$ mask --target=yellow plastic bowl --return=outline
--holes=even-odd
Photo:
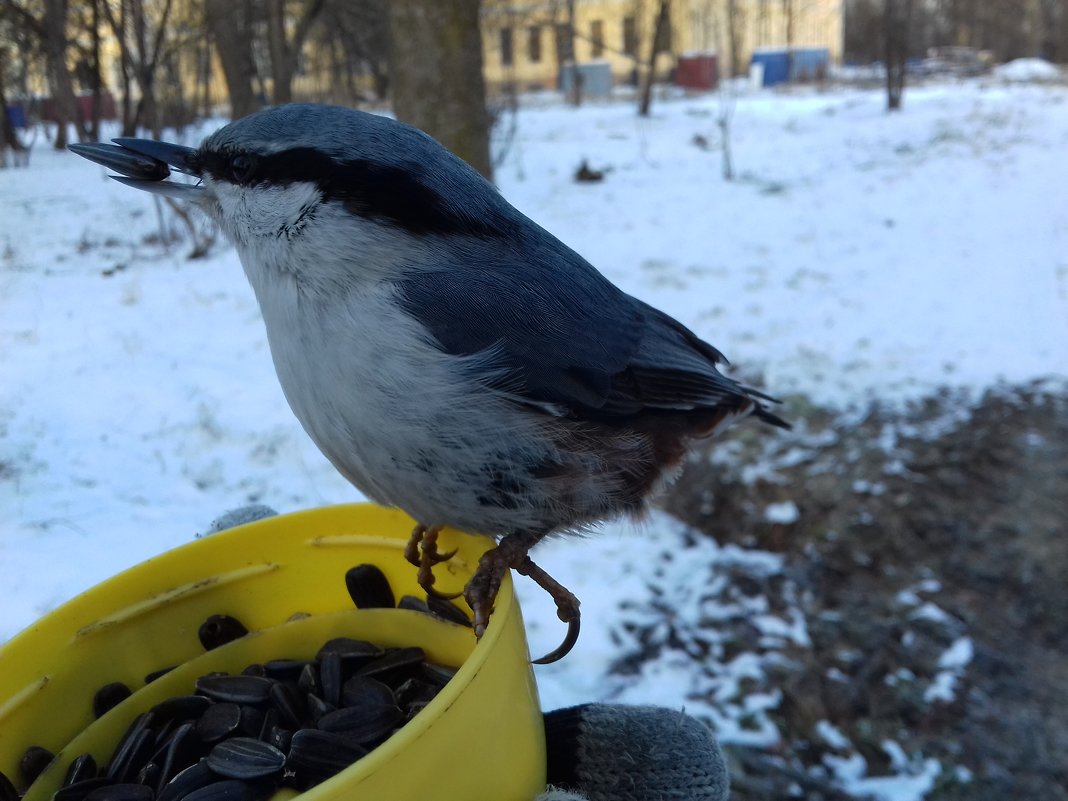
[[[238,673],[245,665],[274,658],[312,658],[324,641],[341,635],[370,640],[382,646],[419,645],[432,661],[460,667],[453,679],[418,716],[379,747],[340,774],[300,795],[304,801],[369,798],[397,801],[424,801],[428,798],[497,801],[529,801],[545,789],[545,749],[542,720],[520,612],[509,578],[503,583],[487,633],[477,644],[470,629],[406,610],[355,610],[345,588],[344,573],[355,564],[374,563],[387,575],[396,596],[419,593],[415,570],[402,556],[413,522],[401,513],[369,505],[345,505],[275,517],[208,536],[147,561],[91,589],[36,622],[0,648],[0,771],[19,784],[18,761],[27,747],[38,744],[60,755],[30,788],[24,801],[47,801],[60,784],[71,759],[88,751],[103,765],[133,718],[169,696],[190,693],[195,677],[214,670]],[[459,590],[473,572],[491,541],[445,529],[438,540],[442,550],[458,548],[456,557],[435,568],[439,588]],[[196,634],[201,623],[212,614],[229,614],[244,622],[251,634],[206,653]],[[121,680],[136,692],[96,721],[90,705],[97,688]],[[171,665],[179,666],[147,686],[146,674]]]

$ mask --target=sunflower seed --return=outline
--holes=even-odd
[[[452,679],[456,672],[455,668],[445,666],[430,662],[425,662],[422,667],[421,676],[437,688],[442,688]]]
[[[9,778],[0,771],[0,801],[19,801],[19,793]]]
[[[396,704],[397,701],[390,687],[375,679],[364,676],[356,676],[343,684],[342,701],[345,707],[355,707]]]
[[[394,705],[377,705],[370,707],[349,707],[337,710],[320,718],[316,725],[318,729],[329,732],[340,733],[362,745],[373,743],[383,738],[400,725],[404,718],[404,714],[400,708]]]
[[[473,627],[473,623],[466,613],[459,607],[451,602],[428,595],[426,603],[430,613],[444,620],[468,627]]]
[[[397,705],[403,708],[407,708],[413,704],[426,704],[435,697],[440,689],[418,678],[411,678],[402,683],[397,689],[395,694]]]
[[[158,791],[177,774],[193,764],[204,754],[205,747],[203,741],[198,735],[195,724],[188,722],[177,727],[166,748],[163,753],[160,763],[160,770],[155,779],[152,783]]]
[[[23,754],[19,762],[19,771],[26,784],[32,784],[48,766],[54,758],[54,754],[46,748],[34,745],[29,747]]]
[[[216,745],[207,758],[207,764],[216,773],[227,778],[240,779],[254,779],[273,775],[281,772],[286,762],[286,756],[280,749],[256,739],[239,737],[230,739]]]
[[[144,678],[145,685],[150,684],[157,679],[173,670],[177,666],[173,665],[159,669],[148,674]]]
[[[298,689],[305,693],[319,694],[321,690],[318,677],[318,673],[314,664],[306,664],[302,670],[297,682]]]
[[[241,716],[237,731],[240,735],[254,738],[258,738],[265,721],[265,711],[259,707],[246,704],[241,705]]]
[[[241,718],[241,707],[233,703],[220,703],[209,706],[204,712],[196,723],[195,728],[196,733],[203,742],[214,743],[228,736],[237,729]]]
[[[115,783],[105,777],[94,777],[71,784],[62,787],[53,794],[52,801],[81,801],[91,792],[101,787],[113,784]]]
[[[68,786],[88,779],[95,778],[97,774],[97,765],[95,760],[90,753],[82,753],[70,763],[61,786]]]
[[[196,680],[195,685],[197,691],[215,700],[243,704],[256,704],[264,702],[267,698],[272,683],[270,679],[252,676],[236,676],[223,675],[219,676],[202,676]]]
[[[125,684],[121,682],[113,682],[103,686],[95,692],[92,702],[93,714],[95,718],[101,717],[132,694],[131,689]]]
[[[397,604],[398,609],[418,612],[424,614],[431,614],[430,608],[424,600],[412,595],[404,595]]]
[[[246,666],[242,671],[241,675],[247,676],[266,677],[267,673],[264,664],[254,663]]]
[[[369,662],[381,656],[384,652],[382,648],[370,642],[343,637],[331,639],[320,648],[316,658],[320,663],[325,655],[333,652],[339,654],[342,662],[348,666],[352,667]]]
[[[212,615],[205,620],[198,629],[198,637],[203,647],[209,651],[247,635],[249,630],[237,619],[228,615]]]
[[[202,760],[180,772],[164,785],[159,794],[157,801],[177,801],[206,786],[216,781],[218,777],[214,773],[208,766],[206,760]]]
[[[273,709],[277,711],[278,717],[281,722],[293,729],[299,728],[308,714],[308,708],[304,699],[304,695],[294,684],[280,682],[271,687],[270,694],[270,699]]]
[[[158,721],[174,720],[179,721],[185,721],[197,719],[212,705],[212,701],[207,697],[199,695],[183,695],[169,698],[155,705],[151,710]]]
[[[385,676],[402,681],[406,678],[424,662],[425,656],[423,649],[417,647],[389,648],[383,656],[359,668],[356,672],[356,676],[373,676],[378,677]]]
[[[320,682],[323,700],[335,706],[339,705],[342,682],[342,671],[341,658],[337,652],[328,652],[323,657],[320,663]]]
[[[259,796],[248,782],[232,779],[217,781],[196,790],[185,796],[183,801],[251,801]]]
[[[153,795],[155,792],[154,788],[158,785],[161,774],[161,768],[159,764],[150,761],[144,765],[135,778],[135,782],[146,786],[153,789]]]
[[[141,728],[132,728],[131,732],[124,740],[113,756],[106,773],[107,777],[119,783],[126,783],[133,779],[141,769],[149,760],[155,750],[156,733],[145,723]],[[140,716],[138,720],[145,718],[151,721],[151,713]],[[134,727],[139,726],[135,720]]]
[[[368,752],[365,749],[343,736],[313,729],[302,729],[293,733],[286,768],[293,771],[302,778],[318,781],[328,778],[343,770]]]
[[[304,660],[282,659],[269,660],[264,665],[265,673],[267,677],[278,680],[283,680],[296,679],[301,673],[304,667],[310,664]]]
[[[85,796],[85,801],[153,801],[155,794],[152,788],[141,784],[124,782],[102,786]]]
[[[396,604],[393,592],[385,575],[377,566],[370,564],[361,564],[350,569],[345,576],[345,585],[357,609],[384,608],[395,608]]]
[[[316,721],[326,714],[336,710],[336,706],[327,703],[317,696],[309,693],[306,697],[308,705],[309,717],[312,721]]]

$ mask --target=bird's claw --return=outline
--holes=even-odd
[[[568,631],[562,643],[552,651],[538,659],[532,660],[533,664],[543,665],[555,662],[567,655],[577,642],[580,632],[580,603],[577,597],[538,566],[527,556],[516,568],[519,573],[529,577],[550,594],[557,606],[558,617],[568,624]]]
[[[442,526],[428,527],[419,523],[413,531],[405,548],[405,559],[418,568],[418,585],[430,596],[447,602],[461,596],[463,592],[445,593],[434,588],[435,578],[432,569],[435,565],[449,561],[459,550],[455,548],[445,553],[439,553],[437,549],[437,538]]]

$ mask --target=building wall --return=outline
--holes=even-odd
[[[559,62],[554,36],[557,26],[566,25],[573,11],[576,35],[574,56],[580,63],[601,58],[609,63],[616,83],[632,80],[637,66],[646,62],[660,0],[562,0],[526,3],[519,0],[484,0],[483,17],[484,64],[488,86],[499,88],[511,84],[522,90],[556,87]],[[832,60],[840,61],[843,30],[843,0],[671,0],[667,51],[657,56],[657,75],[665,76],[680,53],[697,51],[718,53],[724,75],[730,74],[732,59],[736,70],[745,71],[754,48],[778,46],[816,46],[829,48]],[[532,52],[530,37],[537,36],[541,48]],[[736,49],[731,47],[732,18],[735,32]]]

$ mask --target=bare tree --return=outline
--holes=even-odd
[[[252,0],[206,0],[206,21],[218,55],[227,87],[231,108],[231,118],[236,119],[249,115],[260,107],[253,88],[253,83],[256,77],[256,69],[252,54],[253,28],[253,15]]]
[[[659,0],[659,3],[649,48],[649,53],[645,68],[645,72],[639,104],[639,116],[648,116],[650,111],[653,85],[655,80],[655,70],[657,57],[662,50],[667,28],[670,23],[670,0]]]
[[[312,25],[321,13],[325,4],[325,0],[305,0],[300,9],[292,38],[286,36],[286,0],[265,0],[268,45],[270,54],[272,86],[272,99],[275,104],[292,102],[292,81],[298,66],[299,57]]]
[[[901,109],[905,82],[909,27],[912,5],[912,0],[884,0],[884,36],[887,91],[887,110],[892,111]]]
[[[453,0],[447,3],[436,0],[393,0],[389,3],[392,52],[390,66],[394,110],[398,118],[426,131],[488,178],[492,177],[489,141],[490,121],[486,106],[479,21],[480,0]]]

